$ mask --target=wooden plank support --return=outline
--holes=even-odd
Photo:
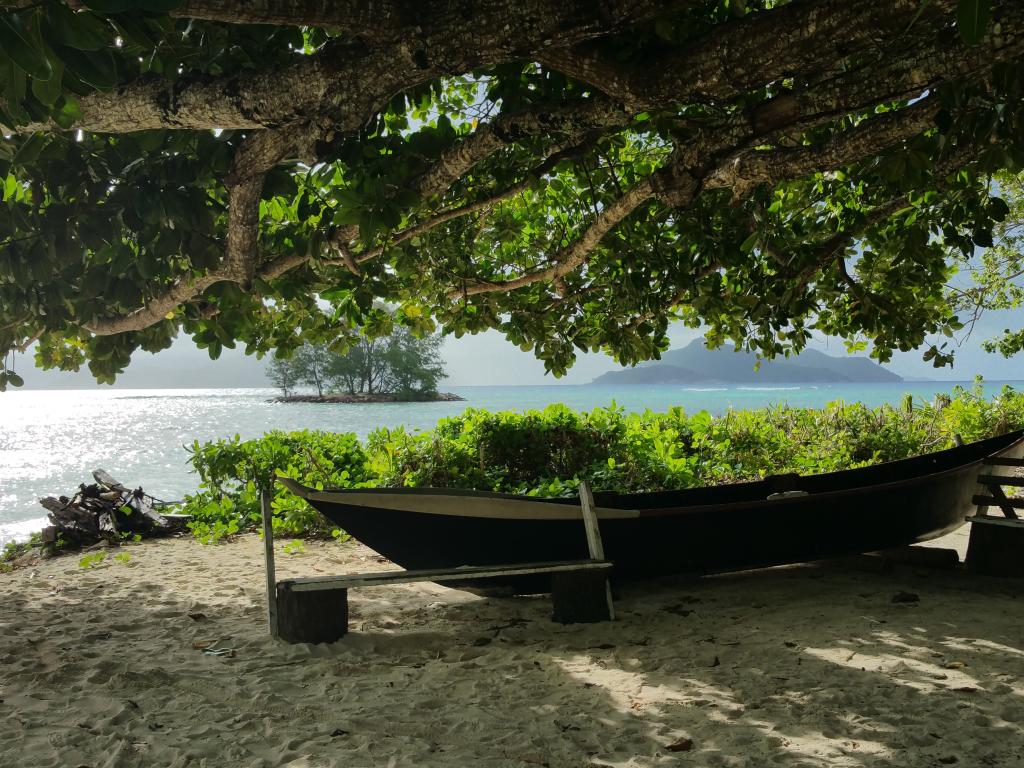
[[[994,506],[998,506],[1003,512],[1005,517],[1016,520],[1017,516],[1015,509],[1024,509],[1024,499],[1017,498],[1011,499],[1006,497],[1004,493],[999,489],[993,489],[992,494],[988,496],[982,495],[975,495],[972,499],[972,503],[978,505],[980,513],[983,513],[987,507]]]
[[[565,623],[593,622],[610,620],[610,606],[607,588],[607,573],[612,566],[611,562],[583,560],[523,565],[466,567],[457,569],[429,569],[409,571],[389,571],[350,575],[285,579],[277,583],[275,596],[277,637],[290,643],[330,643],[341,639],[348,631],[348,592],[350,588],[433,581],[448,582],[533,574],[552,574],[552,592],[555,605],[555,620]]]
[[[975,495],[973,498],[973,503],[977,504],[998,505],[1000,500],[991,496]],[[1014,508],[1019,509],[1024,508],[1024,498],[1007,498],[1004,503],[1007,503]]]
[[[983,464],[994,466],[1024,467],[1024,458],[1016,458],[997,456],[983,458]]]
[[[1024,577],[1024,520],[982,515],[977,515],[967,518],[971,528],[966,561],[967,568],[974,573],[993,576]]]
[[[465,567],[454,569],[432,569],[393,571],[335,576],[297,578],[288,580],[290,591],[303,592],[430,581],[443,581],[450,582],[500,577],[588,570],[605,571],[613,566],[610,562],[604,561],[577,560],[547,563]]]
[[[275,558],[273,547],[274,539],[272,520],[272,489],[263,489],[261,493],[261,507],[264,544],[268,626],[271,636],[278,637],[278,619]]]
[[[1024,487],[1024,477],[1009,477],[990,475],[978,475],[978,484],[1000,487],[998,486],[1005,486]]]

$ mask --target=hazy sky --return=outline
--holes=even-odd
[[[506,341],[496,331],[446,341],[443,352],[449,376],[447,385],[582,384],[615,367],[614,362],[604,354],[583,355],[567,376],[560,379],[545,374],[542,362]],[[226,350],[219,360],[211,361],[205,352],[194,347],[189,339],[179,339],[173,347],[155,355],[138,351],[127,371],[118,381],[117,387],[235,387],[268,386],[264,373],[266,362],[247,357],[239,350]],[[985,317],[968,340],[958,349],[955,369],[935,369],[922,361],[920,352],[898,354],[888,368],[907,378],[950,379],[970,380],[977,373],[991,380],[1024,378],[1024,357],[1008,359],[982,352],[979,344],[1007,327],[1018,328],[1024,325],[1023,310],[1012,313],[991,313]],[[29,388],[79,388],[97,386],[85,371],[74,374],[59,372],[44,372],[31,368],[30,356],[20,357],[18,368]],[[699,336],[700,332],[677,325],[670,332],[673,348],[683,346]],[[814,347],[832,355],[846,354],[842,342],[833,339],[814,342]]]

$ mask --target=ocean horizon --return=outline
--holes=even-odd
[[[506,386],[442,386],[466,399],[460,402],[345,404],[271,403],[279,393],[273,389],[165,389],[11,390],[0,395],[0,546],[10,539],[23,539],[46,524],[45,511],[37,504],[41,496],[71,495],[81,483],[91,482],[92,469],[103,468],[130,487],[141,487],[158,498],[176,500],[196,489],[198,482],[188,463],[188,448],[195,439],[201,442],[240,435],[245,440],[274,429],[291,430],[314,429],[355,433],[362,438],[377,428],[403,426],[413,432],[433,428],[439,420],[472,408],[524,411],[559,403],[580,411],[614,404],[627,412],[662,411],[677,405],[692,413],[704,410],[713,413],[785,404],[795,407],[820,407],[837,399],[874,406],[899,402],[909,393],[920,404],[960,387],[972,387],[973,381],[904,381],[882,383],[604,386],[588,384],[557,384]],[[1006,385],[1024,389],[1024,380],[984,381],[984,390],[990,397]]]

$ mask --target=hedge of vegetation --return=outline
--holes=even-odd
[[[194,515],[193,532],[203,540],[213,541],[259,524],[259,488],[280,472],[312,487],[432,486],[482,489],[543,496],[574,495],[579,479],[589,478],[596,490],[640,491],[737,482],[785,472],[821,473],[893,460],[951,447],[957,434],[969,442],[1024,427],[1024,395],[1009,388],[987,400],[978,386],[929,403],[913,403],[909,396],[898,406],[869,407],[836,401],[821,409],[778,407],[712,416],[705,412],[687,415],[681,407],[658,413],[628,414],[614,406],[581,413],[560,405],[523,413],[471,410],[440,422],[433,431],[413,434],[401,428],[376,430],[363,443],[353,434],[275,431],[255,440],[230,439],[193,446],[191,461],[202,482],[198,493],[187,498],[184,512]],[[277,485],[274,498],[275,530],[285,535],[344,536],[304,502]]]

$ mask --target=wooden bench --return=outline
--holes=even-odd
[[[967,568],[973,572],[987,575],[1024,577],[1024,523],[1015,510],[1024,509],[1024,499],[1007,497],[1002,486],[1024,487],[1024,478],[986,474],[978,476],[978,482],[987,489],[987,494],[974,495],[973,501],[978,507],[977,513],[967,519],[971,526],[966,562]],[[1001,457],[989,457],[983,462],[989,466],[1024,467],[1024,459]],[[989,507],[998,507],[1002,512],[1003,517],[988,514]]]
[[[583,483],[580,490],[582,515],[591,559],[553,562],[474,566],[444,569],[400,570],[333,576],[295,578],[276,581],[271,520],[270,494],[265,492],[262,499],[268,598],[268,619],[272,635],[291,643],[320,643],[336,641],[348,633],[348,590],[354,588],[429,581],[442,583],[550,575],[553,606],[552,619],[562,623],[584,623],[613,620],[614,612],[608,578],[612,563],[605,560],[589,484]]]

